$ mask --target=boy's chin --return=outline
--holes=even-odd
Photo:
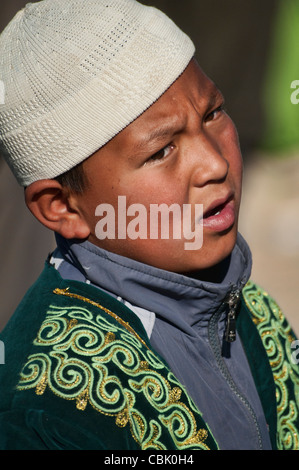
[[[194,275],[203,279],[218,282],[219,272],[223,273],[223,271],[227,265],[227,262],[236,244],[237,238],[237,230],[233,230],[222,238],[217,239],[210,243],[203,242],[203,246],[200,250],[193,252],[193,256],[188,255],[190,262],[188,266],[187,259],[185,259],[185,263],[184,269],[177,269],[177,272],[183,274],[191,276]]]

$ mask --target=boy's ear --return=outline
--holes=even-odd
[[[26,204],[32,213],[43,225],[68,239],[74,238],[81,239],[87,238],[90,234],[90,230],[77,204],[77,196],[62,186],[58,181],[50,179],[45,179],[33,183],[25,189],[25,198]]]

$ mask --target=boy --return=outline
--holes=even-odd
[[[274,301],[250,280],[251,254],[245,241],[237,231],[241,191],[242,165],[236,129],[223,109],[223,96],[195,62],[193,42],[160,12],[131,0],[43,0],[20,11],[3,33],[0,42],[2,75],[7,99],[0,110],[2,149],[19,183],[25,187],[26,204],[37,219],[57,235],[57,248],[47,261],[43,273],[25,297],[2,334],[7,359],[1,369],[0,448],[5,449],[99,449],[112,450],[281,449],[298,448],[298,368],[291,359],[293,333]],[[150,210],[165,203],[166,208],[189,208],[190,229],[175,237],[176,223],[184,225],[184,214],[167,211],[174,228],[172,235],[154,237]],[[185,248],[201,229],[202,243]],[[203,205],[203,215],[196,212]]]

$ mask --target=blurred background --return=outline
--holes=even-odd
[[[299,78],[299,0],[157,0],[147,1],[142,3],[156,6],[165,12],[187,33],[192,37],[197,49],[197,59],[204,70],[221,90],[225,97],[227,110],[238,128],[244,160],[244,184],[240,226],[240,231],[247,240],[253,253],[253,267],[252,278],[276,299],[295,330],[299,335],[299,107],[291,102],[291,83]],[[26,208],[23,199],[23,190],[15,182],[0,156],[0,330],[2,329],[27,290],[43,268],[45,258],[54,247],[54,237],[36,221]],[[20,0],[0,0],[0,32],[18,11],[28,2]]]

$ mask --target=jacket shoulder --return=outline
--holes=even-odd
[[[99,437],[102,448],[111,449],[200,449],[217,448],[216,443],[198,411],[184,389],[163,361],[152,349],[141,323],[134,313],[115,299],[91,286],[71,281],[51,282],[49,284],[48,302],[42,314],[40,325],[32,340],[30,351],[25,358],[19,376],[13,401],[14,409],[38,409],[50,416],[55,416],[70,428],[87,429],[88,433]],[[57,441],[57,435],[49,440]],[[54,272],[55,281],[59,280]]]
[[[245,304],[256,326],[259,331],[263,330],[265,335],[264,329],[267,325],[270,329],[267,330],[270,335],[271,328],[276,331],[278,336],[282,337],[283,339],[291,344],[297,338],[292,328],[275,299],[266,291],[260,286],[252,281],[249,281],[244,288],[242,292]]]
[[[277,447],[285,449],[299,449],[299,353],[296,351],[298,347],[298,341],[292,328],[279,306],[272,296],[256,283],[249,281],[243,289],[243,301],[254,323],[268,357],[269,363],[272,371],[275,384],[277,408]]]

